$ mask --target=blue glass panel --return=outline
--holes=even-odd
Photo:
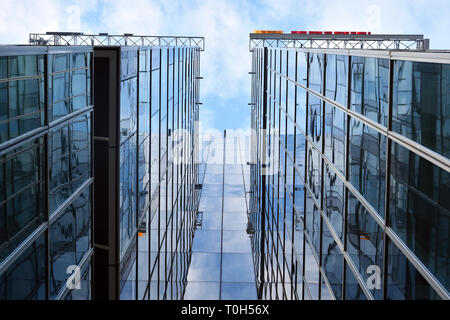
[[[0,64],[0,79],[15,78],[15,80],[0,83],[0,143],[1,143],[37,128],[44,124],[44,116],[43,112],[44,106],[44,79],[43,75],[44,69],[44,56],[28,56],[2,57]],[[19,79],[22,77],[33,77],[40,76],[39,78],[33,79]]]
[[[343,106],[347,106],[347,100],[348,66],[348,57],[340,55],[326,55],[326,96],[330,98]]]
[[[121,143],[136,132],[137,128],[137,78],[135,77],[130,79],[122,81],[120,85],[120,139]]]
[[[41,235],[29,248],[25,250],[21,256],[0,276],[0,300],[42,300],[46,299],[46,253],[45,236]]]
[[[149,173],[150,167],[150,138],[148,138],[139,145],[138,158],[138,189],[139,195],[138,206],[139,218],[143,215],[145,210],[149,203],[150,199],[150,177]]]
[[[308,94],[308,126],[307,135],[311,138],[313,142],[319,150],[321,150],[322,128],[322,100],[316,96],[312,94]]]
[[[320,223],[321,217],[319,209],[308,192],[306,192],[306,214],[305,229],[308,233],[309,237],[311,240],[314,247],[316,254],[320,254]]]
[[[119,213],[120,229],[120,253],[123,254],[127,247],[136,229],[136,153],[137,151],[135,139],[135,134],[130,139],[126,140],[120,148],[120,192],[119,203],[120,209]]]
[[[84,114],[51,131],[49,135],[49,161],[50,165],[49,174],[49,202],[50,212],[54,212],[66,199],[90,177],[91,157],[91,148],[90,143],[91,141],[90,114]]]
[[[306,132],[306,91],[302,88],[296,85],[296,122],[299,127],[304,131],[302,132]]]
[[[128,78],[133,77],[137,75],[137,50],[135,49],[131,49],[124,47],[122,47],[121,54],[121,80]]]
[[[66,300],[90,300],[92,296],[91,295],[91,265],[90,260],[86,265],[83,270],[79,271],[81,272],[80,284],[80,288],[78,289],[69,290],[67,294],[61,299]]]
[[[372,269],[376,268],[379,276],[379,286],[376,285],[370,290],[376,299],[382,299],[382,290],[383,286],[381,281],[383,272],[383,255],[384,247],[383,232],[380,226],[371,215],[349,190],[348,205],[347,238],[347,249],[348,253],[358,269],[363,280],[372,284],[372,276],[374,271]]]
[[[392,104],[393,112],[392,127],[393,131],[397,132],[429,148],[438,153],[450,158],[450,64],[445,64],[405,61],[394,61],[393,90],[393,99]]]
[[[321,172],[322,164],[322,160],[319,152],[315,149],[311,147],[308,147],[308,156],[307,179],[307,183],[316,199],[320,202],[321,194],[321,184],[322,170]]]
[[[73,53],[48,55],[48,70],[49,74],[48,78],[49,118],[50,122],[77,110],[81,109],[91,104],[90,101],[90,64],[91,54],[87,52],[85,53]]]
[[[301,52],[297,52],[297,65],[296,80],[297,82],[302,84],[307,87],[307,79],[308,75],[307,72],[307,68],[308,60],[307,53]]]
[[[386,158],[386,137],[352,117],[350,123],[349,168],[349,180],[356,188],[378,212],[383,218],[384,214]]]
[[[91,227],[91,206],[90,191],[88,187],[86,190],[81,193],[79,197],[75,199],[73,203],[66,208],[64,212],[50,227],[50,287],[50,294],[52,298],[55,298],[59,292],[64,286],[72,273],[71,266],[78,266],[84,255],[90,249],[91,235],[90,231]]]
[[[367,300],[367,298],[363,290],[360,286],[358,281],[357,280],[350,267],[346,264],[345,275],[346,275],[345,286],[345,300]]]
[[[343,175],[345,171],[345,145],[346,131],[347,117],[345,113],[338,108],[326,103],[325,106],[325,124],[324,133],[325,145],[324,154],[328,158],[334,165]]]
[[[323,226],[322,245],[322,265],[329,283],[336,299],[342,299],[342,292],[343,270],[343,256],[332,235],[327,226],[324,222]],[[323,295],[323,289],[322,292]]]
[[[385,126],[387,125],[388,100],[389,88],[389,60],[366,57],[351,57],[351,109],[356,111],[364,115],[370,119]]]
[[[443,170],[423,158],[394,142],[392,144],[390,211],[390,226],[444,286],[450,287],[450,245],[448,240],[450,235],[450,173]]]
[[[344,198],[345,188],[344,184],[332,169],[327,165],[325,166],[324,187],[324,209],[327,216],[334,230],[341,240],[344,242],[343,234],[344,226]]]
[[[17,245],[33,232],[36,227],[43,221],[44,195],[43,171],[44,159],[44,142],[42,137],[28,143],[24,144],[5,154],[0,156],[0,238],[0,261],[4,259]]]
[[[389,241],[388,253],[387,288],[387,299],[392,300],[440,300],[440,298],[430,285],[408,260],[392,241]]]
[[[323,54],[314,53],[310,53],[309,56],[309,68],[308,87],[318,93],[323,93],[323,67],[324,61]]]

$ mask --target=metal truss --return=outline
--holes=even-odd
[[[423,35],[356,35],[332,35],[300,34],[263,34],[251,33],[249,41],[249,50],[253,51],[254,48],[261,47],[296,48],[319,49],[353,49],[376,50],[398,50],[423,51],[429,49],[429,39],[424,39]]]
[[[67,46],[71,45],[76,46],[159,46],[177,46],[196,47],[200,49],[200,51],[204,51],[205,47],[205,42],[204,37],[174,36],[143,36],[130,34],[118,35],[110,35],[106,33],[99,33],[98,35],[90,34],[67,32],[48,32],[44,34],[34,33],[30,33],[29,44],[34,45]]]

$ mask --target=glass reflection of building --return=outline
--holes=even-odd
[[[449,196],[450,186],[450,55],[445,52],[287,48],[279,48],[268,45],[253,48],[252,127],[260,133],[255,136],[254,144],[257,151],[251,172],[251,223],[258,227],[252,245],[256,264],[259,299],[448,299],[450,288]],[[278,162],[267,158],[272,150],[279,150]],[[265,175],[264,170],[278,163],[279,167],[270,169],[276,174]],[[378,273],[380,282],[376,283]]]
[[[95,118],[94,128],[95,142],[95,221],[106,222],[95,225],[94,299],[180,299],[185,285],[198,201],[195,186],[198,182],[198,165],[195,160],[193,143],[197,133],[194,123],[198,118],[198,85],[200,53],[198,47],[94,47],[95,113],[103,116]],[[180,130],[184,131],[188,136],[179,134]],[[176,158],[182,154],[183,160]]]
[[[60,46],[55,42],[36,46],[1,46],[0,52],[0,299],[176,299],[182,297],[185,288],[198,200],[197,192],[198,172],[194,149],[197,135],[200,59],[199,42],[191,46],[182,38],[167,46],[108,45]]]
[[[92,102],[91,77],[92,47],[37,47],[1,46],[0,51],[0,299],[89,299],[93,249],[92,242]],[[74,271],[72,266],[76,266],[82,289],[73,291],[68,280]]]

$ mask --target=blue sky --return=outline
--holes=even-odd
[[[248,103],[250,98],[250,79],[248,73],[251,66],[251,55],[248,50],[248,33],[256,29],[289,30],[319,30],[370,31],[374,33],[420,33],[431,39],[431,49],[450,49],[450,38],[447,33],[450,28],[450,1],[440,0],[371,0],[327,0],[251,0],[125,0],[2,0],[0,12],[0,43],[27,43],[29,32],[62,31],[125,33],[156,35],[181,35],[202,36],[206,37],[206,50],[201,57],[201,71],[203,78],[201,88],[201,99],[203,103],[201,111],[202,128],[229,129],[248,128],[250,124],[250,116]]]

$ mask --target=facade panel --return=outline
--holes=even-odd
[[[281,286],[283,294],[275,294],[276,299],[290,299],[288,292],[294,292],[292,299],[449,299],[448,246],[448,208],[444,194],[448,194],[450,160],[446,151],[446,119],[449,108],[446,103],[446,73],[450,59],[444,57],[442,63],[421,62],[422,56],[404,60],[395,60],[379,51],[374,55],[368,50],[351,50],[287,48],[262,41],[259,45],[253,42],[252,128],[256,133],[253,143],[254,153],[250,177],[250,221],[258,226],[252,243],[254,259],[261,267],[256,269],[260,299],[273,299],[274,295],[266,289],[268,281],[275,281]],[[269,158],[267,150],[278,149],[282,152],[277,159]],[[289,265],[282,277],[277,277],[279,267]],[[289,279],[298,279],[295,288]],[[292,248],[293,264],[287,248]],[[275,239],[282,239],[281,247]],[[280,131],[279,139],[273,134]]]
[[[90,299],[92,284],[83,280],[83,294],[74,291],[76,278],[85,279],[91,264],[92,248],[92,136],[91,67],[92,47],[3,47],[0,51],[0,100],[2,105],[0,147],[0,231],[0,298],[5,299],[64,299],[75,298]]]

